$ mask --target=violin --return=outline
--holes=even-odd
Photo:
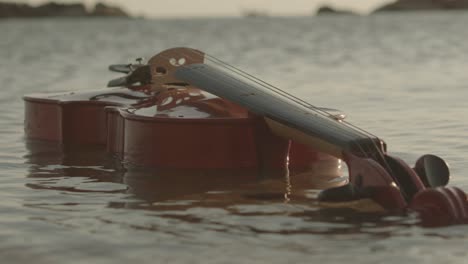
[[[390,155],[387,151],[387,145],[383,139],[342,119],[287,92],[201,51],[188,48],[173,48],[165,51],[152,58],[147,64],[133,67],[118,64],[110,67],[128,75],[110,82],[108,86],[123,85],[128,86],[144,84],[157,91],[164,85],[171,84],[179,85],[181,89],[188,85],[230,101],[246,109],[251,113],[261,118],[271,132],[279,137],[301,143],[342,160],[347,163],[349,179],[347,185],[323,190],[318,197],[319,201],[336,202],[364,199],[371,199],[388,211],[413,211],[418,212],[425,226],[435,226],[468,223],[468,206],[466,193],[457,187],[447,187],[450,176],[449,169],[445,161],[441,158],[431,154],[425,155],[418,159],[414,167],[411,167],[400,158]]]

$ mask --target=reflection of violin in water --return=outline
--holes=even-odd
[[[336,164],[332,161],[318,163],[321,173],[326,172],[330,174],[319,174],[312,172],[315,177],[307,177],[307,173],[297,174],[295,178],[290,178],[287,170],[284,175],[275,175],[279,178],[267,179],[261,178],[257,169],[183,169],[173,168],[169,169],[139,168],[122,169],[106,152],[104,148],[97,146],[91,146],[75,147],[68,149],[50,142],[38,141],[28,141],[26,145],[29,153],[24,157],[30,165],[28,174],[29,182],[25,185],[32,189],[44,189],[70,193],[92,193],[92,197],[101,194],[108,199],[100,202],[109,202],[110,207],[143,208],[150,209],[147,205],[156,202],[198,200],[203,204],[205,195],[218,195],[232,200],[222,202],[232,205],[238,202],[254,203],[258,198],[278,201],[293,196],[294,200],[303,199],[304,194],[303,190],[326,188],[342,185],[342,182],[335,179]],[[121,193],[130,199],[124,201],[119,201],[119,197],[108,197],[109,193],[116,194]]]
[[[464,223],[468,221],[468,207],[465,192],[453,187],[442,187],[447,184],[449,175],[448,168],[443,160],[433,155],[425,155],[417,161],[415,168],[411,168],[400,159],[387,154],[386,145],[381,139],[343,121],[342,117],[325,111],[197,50],[178,48],[165,51],[155,56],[145,65],[130,66],[120,65],[111,66],[112,70],[127,73],[125,77],[111,81],[109,86],[126,86],[112,91],[72,94],[26,96],[26,133],[29,138],[45,139],[70,144],[92,143],[106,145],[107,149],[118,156],[126,163],[146,166],[192,168],[247,168],[258,167],[266,175],[289,168],[300,172],[324,159],[339,161],[344,159],[349,169],[349,183],[344,186],[324,190],[319,197],[322,201],[337,202],[370,198],[387,210],[415,210],[431,225]]]

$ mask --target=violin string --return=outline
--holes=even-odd
[[[329,119],[332,115],[332,114],[311,104],[308,102],[258,78],[248,73],[213,56],[205,54],[205,58],[224,68],[258,84],[263,87],[289,99],[315,112],[323,115]],[[357,140],[357,146],[364,157],[373,159],[380,158],[380,163],[386,168],[390,175],[394,175],[393,171],[386,159],[381,146],[377,145],[377,141],[382,145],[382,140],[372,133],[343,120],[343,123],[347,126],[364,134],[366,138],[370,140],[371,144],[364,144]],[[392,177],[397,183],[400,187],[400,183],[396,177]],[[376,153],[378,157],[373,157],[371,153]]]
[[[294,95],[260,79],[232,65],[220,60],[213,56],[205,54],[211,61],[216,61],[220,65],[222,65],[229,69],[249,79],[252,79],[256,81],[256,83],[260,84],[264,87],[271,90],[281,94],[287,97],[314,111],[321,113],[326,116],[333,116],[330,112],[313,105],[306,101]],[[364,133],[372,136],[378,138],[371,133],[348,122],[343,120],[343,123],[356,129]]]
[[[314,106],[307,102],[294,96],[279,88],[269,84],[264,81],[249,74],[210,55],[207,55],[216,60],[208,60],[214,63],[231,72],[235,72],[238,76],[242,76],[245,79],[257,84],[266,89],[287,99],[292,102],[297,104],[315,113],[328,119],[332,119],[333,115],[332,113],[326,111]],[[337,131],[337,129],[333,127],[328,126],[325,124],[321,124],[325,126],[323,127],[327,127],[332,130]],[[348,139],[352,139],[352,137],[347,137]],[[354,129],[353,132],[357,132]]]
[[[307,102],[290,94],[279,88],[269,84],[264,81],[249,74],[210,55],[207,55],[201,52],[196,50],[190,49],[189,52],[199,56],[203,56],[210,61],[219,66],[231,72],[237,73],[237,74],[271,91],[273,90],[276,93],[308,109],[328,118],[329,118],[333,115],[326,111],[319,110],[314,106]],[[369,152],[364,149],[361,143],[357,142],[356,146],[357,145],[364,156],[368,157]],[[231,76],[227,75],[231,79],[236,82],[241,82],[240,80]],[[213,77],[202,73],[205,77],[213,79]],[[325,126],[333,130],[337,131],[335,127]],[[169,60],[172,58],[165,56],[161,56],[165,59]],[[184,54],[186,57],[193,59],[194,57]],[[367,138],[371,138],[367,135],[371,133],[367,133],[363,135]],[[346,137],[350,140],[354,139],[349,136]],[[371,143],[375,141],[371,139]]]
[[[295,96],[285,91],[262,80],[236,67],[216,58],[215,56],[207,55],[209,61],[213,62],[218,65],[239,75],[258,84],[263,87],[280,95],[294,102],[327,118],[334,116],[330,112],[326,111],[315,106],[306,101]],[[369,135],[376,137],[370,133],[352,125],[347,122],[343,122],[347,125],[353,128],[357,128],[360,132],[364,133],[365,137],[371,139],[371,142],[375,142]],[[362,153],[367,157],[369,152],[364,149],[362,144],[358,143],[357,145]]]
[[[234,82],[241,84],[246,84],[243,81],[231,75],[227,74],[225,74],[225,77],[230,79]],[[207,78],[216,80],[214,77],[202,72],[197,72],[197,74],[202,75]],[[322,125],[325,127],[327,127],[332,131],[337,131],[336,127],[333,127],[326,124]],[[343,135],[349,140],[355,139],[355,138],[349,135]],[[191,72],[195,70],[189,69],[187,70]],[[227,82],[226,84],[225,82],[224,85],[228,86]],[[325,118],[330,119],[328,116]],[[237,87],[231,87],[234,89]],[[310,110],[312,109],[306,108]]]
[[[281,95],[282,95],[293,101],[298,103],[303,106],[314,111],[321,113],[327,117],[334,116],[330,112],[315,106],[304,100],[275,86],[260,79],[242,70],[211,55],[205,53],[205,56],[209,58],[209,60],[214,62],[221,66],[222,66],[248,79],[253,80],[258,84],[266,88],[274,91]],[[343,123],[351,127],[377,139],[380,140],[377,136],[371,133],[344,120],[342,120],[342,124]],[[374,146],[380,149],[376,144],[374,140],[371,141],[375,143]]]
[[[285,97],[311,110],[321,114],[328,118],[332,116],[332,114],[311,104],[308,102],[283,90],[260,79],[246,72],[215,57],[205,53],[205,58],[208,58],[208,60],[224,68],[258,84],[265,88]],[[348,122],[343,120],[342,124],[343,123],[349,127],[353,128],[365,134],[370,141],[371,145],[360,143],[358,140],[357,145],[364,157],[369,158],[373,152],[372,149],[374,149],[376,154],[379,156],[370,158],[380,158],[381,164],[384,165],[391,175],[394,175],[393,171],[391,167],[388,163],[383,152],[382,147],[382,140],[375,135],[367,131]],[[400,185],[396,177],[392,177],[396,182]],[[200,56],[204,54],[198,51],[193,51],[199,53]],[[379,142],[380,146],[376,143]]]
[[[231,72],[237,73],[239,75],[258,84],[263,87],[269,90],[273,90],[265,85],[272,86],[277,93],[301,105],[306,107],[311,110],[317,112],[326,113],[328,118],[331,114],[326,111],[317,111],[316,107],[296,97],[291,95],[286,92],[263,81],[232,66],[231,67],[225,66],[228,64],[219,60],[212,56],[207,55],[212,58],[209,60]],[[373,139],[369,135],[373,135],[364,130],[364,133],[369,134],[365,136],[370,139],[374,148],[380,156],[384,166],[386,167],[390,174],[393,174],[390,167],[386,161],[384,155]],[[364,157],[369,158],[371,152],[366,151],[361,143],[358,140],[357,145]],[[199,56],[203,56],[204,54],[198,51],[197,51]],[[237,82],[240,80],[230,76],[232,78]],[[374,136],[377,140],[381,141],[379,138]],[[214,78],[211,76],[205,76],[209,78]],[[385,180],[384,175],[380,175]],[[346,124],[350,125],[347,121]],[[169,60],[171,58],[165,58]],[[352,124],[351,127],[355,127]],[[394,176],[393,178],[396,180]]]
[[[240,79],[236,78],[232,75],[226,74],[226,77],[230,78],[233,81],[241,84],[245,84]],[[198,74],[202,75],[207,78],[210,79],[215,79],[213,76],[200,72]],[[159,55],[161,58],[169,60],[173,59],[172,57],[168,57],[163,55]],[[193,57],[185,53],[183,55],[190,59],[195,60],[195,57]],[[199,56],[201,55],[205,55],[199,51],[191,51],[192,53],[199,52],[195,54]],[[327,125],[323,126],[326,127],[330,128],[330,130],[332,130],[336,131],[336,128],[331,127]],[[348,135],[347,134],[347,139],[352,140],[350,139],[354,139]],[[308,108],[306,109],[313,110],[309,108]],[[327,118],[328,119],[329,119],[328,115]],[[235,88],[237,87],[232,87]]]
[[[237,74],[245,78],[250,80],[253,78],[256,83],[264,87],[266,85],[270,86],[274,89],[280,92],[279,94],[291,100],[290,96],[298,100],[292,100],[295,102],[303,106],[306,104],[308,109],[314,110],[318,109],[316,107],[303,100],[296,97],[282,90],[267,83],[262,80],[255,77],[233,66],[229,67],[229,65],[223,62],[212,56],[209,56],[213,59],[211,61],[215,60],[216,64],[220,65],[228,70],[236,72],[236,73],[241,72],[241,74]],[[391,172],[391,168],[387,163],[382,152],[376,144],[374,139],[369,136],[370,132],[366,134],[364,134],[366,138],[370,139],[372,144],[369,147],[367,144],[363,144],[358,141],[356,143],[357,147],[364,157],[368,158],[372,158],[370,153],[372,153],[371,149],[374,147],[382,162],[385,167]],[[320,112],[328,114],[327,117],[331,116],[331,114],[325,111]],[[378,137],[375,138],[380,141]],[[205,77],[210,77],[209,75]],[[237,79],[233,78],[234,79],[238,81]]]
[[[258,84],[283,96],[305,107],[321,114],[327,117],[334,116],[329,112],[324,110],[317,107],[302,99],[287,92],[248,73],[211,55],[205,54],[208,59],[213,62],[246,78],[253,81]],[[371,133],[344,120],[341,122],[349,127],[353,128],[365,134],[367,138],[371,140],[373,146],[379,155],[382,161],[386,166],[390,171],[391,169],[387,163],[381,149],[372,137],[373,137],[380,142],[382,141],[375,135]],[[360,150],[367,157],[368,152],[362,148],[362,144],[357,143]]]
[[[299,98],[250,74],[210,55],[196,50],[190,49],[191,52],[199,56],[203,56],[211,62],[223,68],[259,85],[264,88],[282,96],[310,110],[327,118],[331,118],[333,115],[329,112],[319,108],[302,99]],[[356,130],[365,135],[365,137],[371,140],[371,146],[366,147],[367,145],[359,142],[355,142],[364,157],[368,158],[372,158],[370,149],[374,148],[381,159],[381,161],[391,174],[393,174],[391,168],[385,158],[383,151],[377,144],[375,140],[382,142],[379,138],[373,134],[344,120],[340,122]],[[241,81],[231,76],[226,75],[239,83]],[[164,56],[160,56],[168,60],[172,58]],[[214,78],[205,74],[207,78]],[[184,54],[190,58],[194,58],[186,54]],[[396,181],[398,182],[395,177],[391,177]]]
[[[203,56],[212,62],[219,66],[237,74],[259,85],[284,97],[285,97],[294,102],[327,118],[328,118],[334,115],[313,105],[281,89],[270,84],[237,68],[225,62],[220,60],[213,56],[205,54],[201,52],[196,50],[190,49],[189,51],[199,56]],[[377,137],[357,127],[363,133],[369,135],[369,134],[377,138]],[[347,125],[351,125],[351,127],[355,127],[347,122],[341,122]],[[240,81],[238,79],[232,78],[236,81]],[[166,56],[165,59],[171,59]],[[190,55],[189,57],[193,59]]]
[[[391,169],[389,165],[386,161],[382,152],[377,145],[375,140],[368,135],[364,134],[366,138],[370,139],[371,145],[362,143],[358,140],[359,141],[354,141],[359,150],[365,158],[375,158],[371,156],[372,151],[370,150],[375,149],[377,154],[381,159],[382,163],[392,175]],[[233,80],[238,81],[240,80],[230,76]],[[380,177],[385,180],[384,176],[379,174]],[[206,76],[205,77],[209,78],[212,76]],[[281,96],[283,96],[289,99],[289,98],[283,95]],[[380,141],[381,140],[377,138],[377,140],[379,140]],[[311,108],[306,108],[309,109]]]

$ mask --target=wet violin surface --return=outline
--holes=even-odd
[[[264,175],[272,175],[277,171],[289,170],[299,173],[315,168],[323,161],[333,164],[316,172],[340,177],[337,165],[343,159],[349,170],[349,179],[338,187],[325,188],[318,197],[321,202],[338,203],[363,199],[370,199],[386,210],[400,212],[409,210],[418,212],[425,226],[435,226],[468,223],[468,206],[466,194],[456,187],[446,187],[450,175],[447,163],[435,155],[423,155],[412,168],[401,159],[388,154],[386,143],[378,137],[345,121],[343,116],[315,106],[198,50],[186,48],[175,48],[161,52],[150,59],[147,64],[111,65],[110,70],[127,75],[109,82],[110,89],[48,95],[30,95],[25,97],[25,130],[27,138],[57,142],[69,146],[87,144],[101,145],[127,165],[148,166],[163,168],[212,168],[219,169],[256,168]]]

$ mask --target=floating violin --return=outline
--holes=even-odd
[[[426,225],[433,226],[438,225],[468,223],[468,206],[466,194],[456,187],[444,187],[449,181],[449,168],[442,159],[434,155],[425,155],[418,159],[414,168],[410,168],[402,159],[388,155],[384,141],[376,136],[344,121],[335,119],[330,113],[244,72],[200,51],[186,48],[176,48],[164,52],[155,57],[148,64],[146,71],[151,73],[151,80],[142,80],[157,87],[164,83],[178,83],[183,82],[238,104],[264,119],[270,130],[276,135],[305,144],[345,161],[349,169],[349,185],[325,190],[320,194],[319,199],[323,201],[344,201],[369,197],[388,210],[400,210],[410,209],[418,212]],[[134,77],[131,72],[126,80],[127,85],[134,81]]]
[[[468,206],[466,193],[455,187],[445,187],[449,179],[449,168],[442,159],[433,155],[425,155],[418,159],[414,168],[409,167],[404,161],[388,154],[385,142],[377,136],[344,121],[344,117],[330,112],[309,103],[200,51],[188,48],[174,48],[162,52],[152,57],[147,63],[111,65],[110,70],[127,75],[111,81],[108,86],[118,88],[81,92],[26,96],[25,130],[27,138],[52,141],[67,145],[93,144],[106,146],[107,150],[121,159],[124,163],[162,168],[259,168],[264,173],[269,173],[275,169],[296,168],[315,160],[323,153],[346,162],[349,172],[349,179],[346,185],[323,190],[319,196],[319,201],[338,202],[370,198],[388,211],[414,210],[420,214],[424,225],[432,226],[468,223]]]

